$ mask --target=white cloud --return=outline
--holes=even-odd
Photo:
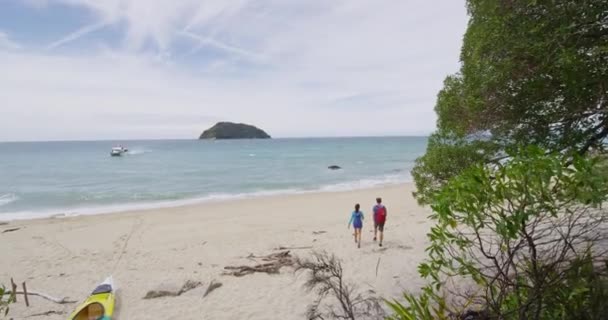
[[[1,49],[10,50],[14,50],[22,48],[20,47],[22,46],[10,39],[9,35],[0,30],[0,51]]]
[[[79,44],[75,40],[106,25],[124,27],[123,47],[112,49],[89,48],[86,55],[21,50],[19,54],[0,49],[0,104],[3,115],[0,119],[0,140],[127,138],[156,138],[195,137],[216,119],[250,122],[267,129],[273,136],[423,134],[433,131],[435,119],[433,109],[435,98],[445,76],[457,70],[460,44],[467,20],[464,1],[443,0],[433,2],[388,0],[384,2],[343,0],[332,1],[314,0],[301,1],[187,0],[178,1],[120,0],[48,0],[35,2],[40,9],[58,2],[94,12],[95,20],[55,41],[50,47],[63,46],[63,51]],[[158,123],[164,114],[169,120],[166,124]],[[134,119],[136,114],[142,114],[140,123]]]

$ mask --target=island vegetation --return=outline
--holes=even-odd
[[[215,125],[207,130],[206,130],[200,135],[199,139],[269,139],[272,137],[264,131],[254,126],[246,124],[240,123],[224,122],[220,122]]]

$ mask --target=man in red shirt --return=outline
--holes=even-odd
[[[382,203],[382,199],[377,197],[376,202],[377,204],[373,208],[374,230],[374,241],[378,240],[377,239],[377,234],[379,231],[379,246],[382,247],[384,227],[387,215],[387,211],[386,207]]]

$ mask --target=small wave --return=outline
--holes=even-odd
[[[377,179],[361,179],[338,183],[322,186],[318,191],[325,192],[334,192],[355,190],[366,189],[398,184],[405,183],[410,181],[407,176],[403,175],[389,175],[381,177]]]
[[[10,193],[8,194],[6,194],[0,195],[0,206],[6,205],[13,202],[17,201],[20,198],[14,194]]]
[[[325,185],[314,188],[289,188],[277,190],[263,190],[250,192],[236,193],[213,193],[197,197],[177,200],[155,201],[151,201],[132,203],[111,204],[98,206],[84,207],[78,207],[30,212],[25,211],[10,213],[2,213],[2,218],[8,220],[16,220],[55,217],[60,218],[73,216],[102,214],[131,211],[139,210],[158,209],[214,202],[222,202],[234,200],[250,199],[262,197],[303,194],[333,192],[339,192],[375,188],[385,186],[395,185],[411,181],[411,176],[402,174],[394,174],[375,178],[361,179],[338,183]],[[0,206],[4,199],[11,199],[11,202],[19,199],[10,193],[9,195],[0,196]]]
[[[254,157],[257,155],[252,153],[248,155],[250,156],[248,157]]]

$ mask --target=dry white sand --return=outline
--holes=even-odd
[[[305,274],[296,274],[288,267],[273,275],[258,273],[241,277],[222,275],[225,265],[254,265],[247,256],[273,253],[277,247],[307,247],[335,254],[342,260],[347,280],[357,284],[362,293],[372,290],[384,298],[398,298],[404,290],[415,291],[423,284],[417,273],[417,265],[424,257],[429,210],[418,206],[411,195],[413,185],[407,184],[382,188],[336,193],[323,193],[281,196],[102,215],[20,221],[0,226],[0,282],[6,285],[12,276],[17,282],[27,281],[28,289],[82,301],[101,280],[111,274],[120,290],[119,319],[304,319],[307,307],[315,297],[303,289]],[[12,307],[10,317],[21,319],[33,314],[54,310],[64,314],[27,318],[32,319],[65,319],[76,305],[57,305],[33,296],[30,309],[25,307],[22,299]],[[144,300],[145,293],[162,285],[180,287],[188,279],[207,283],[214,279],[222,283],[222,287],[203,298],[206,285],[177,297]],[[371,209],[376,196],[382,196],[388,209],[384,247],[380,248],[372,239]],[[365,215],[362,247],[357,249],[347,224],[353,205],[360,202]],[[296,249],[291,252],[302,257],[308,256],[312,249]],[[10,228],[21,228],[15,232],[1,233]],[[375,268],[380,258],[378,273]]]

